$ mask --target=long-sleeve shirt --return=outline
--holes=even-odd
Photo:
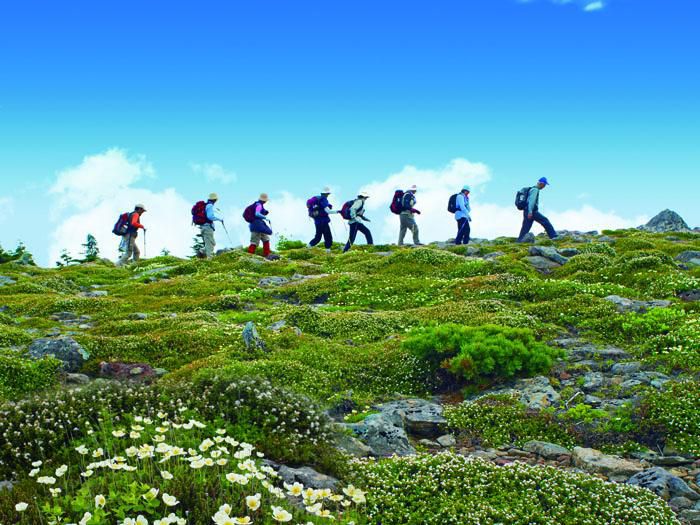
[[[213,222],[218,221],[223,222],[223,218],[219,216],[213,202],[209,202],[206,206],[206,216],[212,229],[214,229]]]
[[[139,213],[134,211],[131,215],[130,222],[130,227],[129,229],[131,233],[135,232],[139,229],[145,229],[145,228],[140,222],[140,215]]]
[[[318,199],[318,204],[317,204],[319,212],[317,216],[314,219],[315,224],[319,225],[330,224],[330,217],[329,215],[336,212],[332,210],[332,207],[326,197],[320,196]]]
[[[363,200],[358,198],[354,202],[349,211],[350,217],[349,224],[358,223],[360,217],[364,218],[364,204]]]
[[[255,217],[262,220],[265,220],[266,218],[267,213],[265,213],[264,207],[263,203],[259,202],[258,202],[255,208]]]
[[[469,198],[463,193],[458,193],[456,200],[456,204],[457,210],[455,213],[455,219],[458,221],[464,218],[470,221],[470,205]]]
[[[530,189],[528,196],[528,203],[527,210],[528,214],[532,214],[538,210],[540,190],[536,185]]]

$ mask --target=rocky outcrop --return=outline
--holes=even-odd
[[[2,287],[8,285],[16,284],[15,280],[9,277],[0,275],[0,287]]]
[[[383,412],[368,416],[362,423],[347,425],[371,450],[374,457],[390,457],[394,455],[403,456],[413,455],[416,451],[409,443],[408,436],[403,425],[403,421],[400,415],[396,413],[387,413]]]
[[[597,450],[588,448],[576,447],[573,452],[573,461],[576,466],[590,473],[604,475],[615,481],[624,481],[642,471],[643,469],[640,464],[632,461],[615,456],[607,455]]]
[[[621,313],[627,313],[631,312],[638,313],[645,313],[652,308],[665,308],[671,305],[671,302],[666,300],[641,301],[624,298],[616,295],[606,296],[604,299],[614,304],[617,310]]]
[[[143,381],[157,377],[156,371],[149,365],[144,363],[132,363],[102,362],[100,365],[100,376],[106,378],[118,380]]]
[[[562,265],[568,262],[568,258],[562,255],[556,248],[549,246],[533,246],[529,248],[529,252],[530,256],[538,257],[543,257],[557,264]]]
[[[259,350],[266,351],[267,348],[265,343],[260,336],[253,322],[249,321],[244,327],[242,333],[242,337],[245,345],[248,350]]]
[[[396,401],[380,405],[379,409],[383,413],[391,415],[398,415],[401,419],[407,432],[414,436],[426,438],[433,438],[442,435],[442,428],[446,422],[442,414],[443,410],[441,405],[420,399],[409,399]]]
[[[559,268],[562,265],[548,258],[541,256],[529,256],[524,258],[528,263],[532,265],[535,269],[544,274],[548,274],[552,272],[553,269]]]
[[[524,444],[523,449],[524,451],[532,453],[549,460],[555,460],[563,456],[571,456],[572,452],[565,448],[555,444],[541,441],[530,441]]]
[[[639,473],[630,478],[627,483],[645,488],[653,492],[666,501],[669,501],[674,498],[682,497],[694,501],[700,500],[700,494],[691,489],[686,482],[660,467],[656,467]]]
[[[30,344],[28,351],[30,356],[36,359],[42,358],[46,356],[53,356],[63,362],[63,371],[71,373],[78,372],[89,357],[88,353],[83,347],[70,337],[60,337],[56,338],[45,338],[37,339]]]
[[[319,489],[326,489],[335,490],[338,486],[339,482],[336,478],[322,474],[309,467],[293,468],[283,465],[277,469],[280,477],[284,482],[289,484],[300,483],[306,488]]]
[[[666,209],[654,217],[646,225],[638,227],[639,229],[655,233],[678,232],[683,232],[690,231],[690,228],[680,215],[672,210]]]
[[[689,266],[700,266],[700,251],[685,251],[677,255],[675,259],[676,260]]]

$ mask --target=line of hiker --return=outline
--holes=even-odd
[[[306,247],[313,248],[323,240],[326,252],[330,253],[333,242],[331,214],[339,214],[349,225],[348,237],[343,252],[350,250],[356,240],[358,233],[363,233],[367,246],[374,243],[371,231],[365,224],[371,222],[365,215],[365,207],[370,194],[362,191],[354,198],[345,202],[340,210],[334,210],[329,200],[331,189],[325,186],[320,193],[308,199],[306,203],[308,217],[314,222],[315,234]],[[550,184],[544,176],[533,186],[524,188],[516,193],[515,207],[523,213],[522,227],[517,242],[524,242],[534,223],[540,224],[551,239],[557,239],[557,234],[551,223],[539,210],[540,192]],[[251,234],[248,252],[254,255],[262,242],[263,256],[269,259],[279,258],[271,250],[272,223],[268,217],[269,212],[265,207],[269,200],[267,193],[261,193],[257,200],[245,208],[243,215]],[[219,199],[217,193],[211,193],[206,201],[199,201],[192,208],[192,223],[199,228],[203,244],[202,256],[212,258],[216,249],[215,232],[215,223],[220,222],[228,237],[224,220],[216,206]],[[399,232],[398,245],[403,247],[406,234],[411,231],[414,245],[420,246],[419,228],[415,218],[422,213],[416,208],[418,187],[413,185],[406,190],[396,190],[390,205],[391,212],[399,216]],[[146,210],[143,204],[137,204],[132,212],[121,214],[112,232],[122,237],[120,248],[122,254],[118,261],[119,266],[131,260],[138,261],[141,254],[136,242],[140,228],[144,233],[144,247],[146,230],[140,221]],[[470,185],[464,185],[460,191],[449,198],[447,210],[454,215],[457,228],[455,245],[470,244],[471,224]]]

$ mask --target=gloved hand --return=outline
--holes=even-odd
[[[363,221],[367,222],[371,222],[371,220],[367,218],[363,217],[361,217]]]
[[[420,215],[422,213],[419,210],[413,209],[410,211],[414,214],[416,214]]]

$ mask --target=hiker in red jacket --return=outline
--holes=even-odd
[[[138,236],[138,230],[142,229],[145,233],[146,229],[141,223],[140,220],[142,215],[146,210],[144,204],[136,204],[134,211],[129,214],[127,232],[124,236],[122,243],[124,251],[117,264],[120,266],[128,262],[131,257],[133,257],[133,262],[138,262],[140,258],[140,251],[136,243],[136,240]]]

